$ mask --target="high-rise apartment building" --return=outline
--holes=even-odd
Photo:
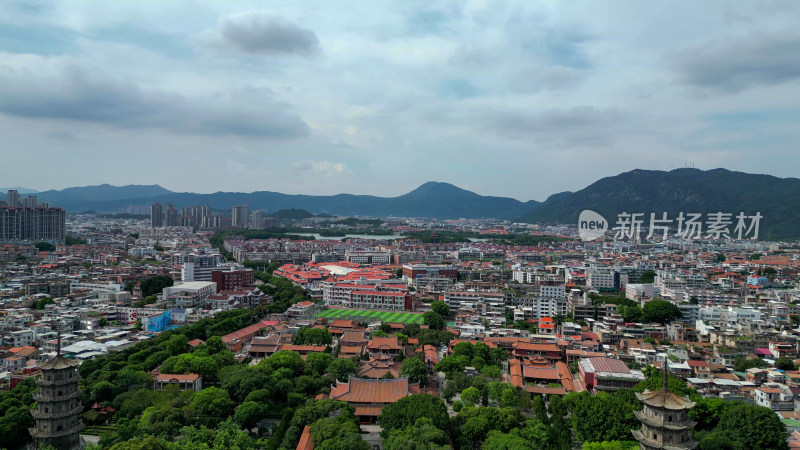
[[[15,190],[8,190],[7,192],[7,196],[6,205],[9,206],[13,207],[20,206],[20,201],[21,203],[19,191]]]
[[[151,206],[151,227],[154,228],[163,227],[163,219],[162,204],[156,203]]]
[[[178,226],[178,213],[173,203],[169,203],[166,208],[165,221],[165,226],[171,227]]]
[[[51,208],[39,205],[35,207],[9,206],[0,207],[0,241],[46,241],[63,242],[65,237],[65,211],[60,208]]]
[[[261,224],[262,220],[262,211],[260,210],[256,210],[251,213],[250,224],[250,228],[255,229],[260,229],[262,228]]]
[[[249,208],[246,204],[241,206],[234,206],[232,209],[232,222],[231,226],[235,228],[247,228],[249,224]]]
[[[21,203],[23,207],[30,208],[35,208],[38,204],[38,200],[36,196],[31,195],[24,198]]]

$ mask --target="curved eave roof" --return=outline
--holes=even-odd
[[[636,395],[639,400],[651,407],[664,408],[672,410],[682,410],[689,409],[696,404],[685,397],[679,396],[667,390],[663,389],[656,391],[651,391],[647,390],[642,393],[637,393]]]
[[[62,356],[57,356],[49,360],[40,366],[40,369],[46,370],[61,369],[65,369],[75,367],[80,365],[80,361],[72,360],[66,358]]]

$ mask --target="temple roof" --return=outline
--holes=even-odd
[[[652,391],[646,390],[642,393],[637,393],[636,397],[641,401],[649,406],[659,408],[664,408],[672,410],[684,410],[692,407],[696,404],[688,399],[688,397],[681,397],[665,389],[663,389],[656,391]]]
[[[59,355],[38,366],[43,370],[52,370],[65,369],[79,366],[81,362],[80,361],[72,360],[66,358],[60,355]]]

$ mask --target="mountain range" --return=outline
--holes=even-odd
[[[92,210],[99,212],[115,212],[124,206],[174,203],[177,208],[208,204],[216,210],[228,210],[235,205],[248,204],[251,209],[261,209],[272,212],[284,209],[303,209],[315,214],[324,213],[343,216],[465,218],[497,218],[532,223],[576,223],[578,215],[584,209],[596,211],[613,223],[620,212],[653,214],[667,213],[669,218],[675,218],[679,212],[704,214],[716,212],[753,214],[760,211],[762,217],[759,237],[763,239],[800,238],[800,213],[794,203],[800,196],[800,180],[717,169],[704,171],[697,169],[678,169],[670,171],[637,170],[601,179],[576,192],[564,192],[552,195],[545,202],[529,201],[525,202],[505,197],[483,196],[447,183],[428,182],[406,194],[395,197],[381,197],[369,195],[340,194],[328,196],[295,195],[266,191],[248,193],[220,192],[205,194],[173,192],[157,185],[99,186],[76,187],[36,193],[39,199],[73,212]]]
[[[45,191],[36,194],[38,199],[63,208],[70,212],[78,212],[92,210],[98,212],[116,212],[122,207],[134,205],[141,206],[150,205],[157,202],[162,204],[173,203],[178,209],[182,207],[207,204],[218,210],[230,210],[232,206],[246,204],[252,209],[261,209],[271,212],[287,209],[302,209],[317,214],[324,213],[343,216],[361,216],[384,217],[388,216],[454,218],[512,218],[528,213],[537,201],[522,202],[512,198],[484,196],[441,182],[429,182],[406,194],[395,197],[381,197],[369,195],[340,194],[329,196],[296,195],[267,191],[259,191],[250,193],[224,192],[205,194],[172,192],[158,185],[135,185],[121,186],[101,185]]]

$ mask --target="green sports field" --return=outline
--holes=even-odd
[[[411,323],[421,324],[423,321],[423,315],[420,313],[398,312],[389,311],[367,310],[339,309],[328,309],[319,313],[316,317],[325,317],[331,319],[339,318],[344,319],[398,323],[410,324]]]

